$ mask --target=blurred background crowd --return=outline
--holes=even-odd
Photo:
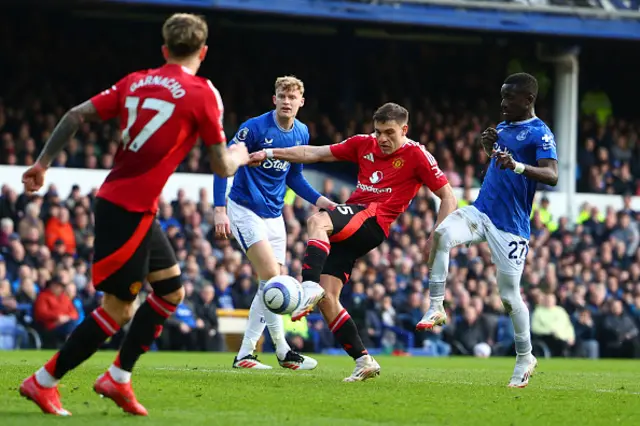
[[[477,146],[477,135],[488,126],[495,126],[499,109],[499,88],[506,74],[524,69],[537,75],[541,88],[537,114],[552,125],[552,72],[543,64],[531,61],[526,47],[501,43],[402,43],[355,37],[342,28],[339,38],[304,34],[298,50],[281,49],[288,37],[281,34],[217,22],[212,28],[209,57],[201,70],[220,89],[225,105],[225,130],[229,139],[246,118],[270,110],[274,77],[291,73],[305,80],[307,101],[300,117],[309,127],[312,145],[336,143],[351,135],[372,132],[371,113],[383,101],[395,100],[411,110],[410,136],[433,152],[452,185],[465,190],[460,205],[472,204],[471,190],[481,185],[488,158]],[[556,218],[548,213],[549,200],[539,195],[532,217],[532,236],[521,288],[531,312],[536,351],[554,356],[613,357],[640,357],[640,213],[631,210],[630,195],[640,195],[640,124],[627,99],[623,83],[598,84],[603,65],[587,55],[581,85],[577,186],[580,192],[615,194],[626,200],[622,211],[583,205],[579,217]],[[428,307],[428,271],[422,251],[435,221],[435,203],[424,187],[408,209],[395,223],[389,240],[359,261],[343,294],[343,303],[357,323],[367,346],[394,353],[501,355],[513,352],[513,329],[498,297],[494,266],[486,244],[458,248],[452,252],[446,303],[452,322],[435,333],[414,333],[414,327]],[[130,71],[160,64],[158,23],[83,19],[79,16],[55,15],[57,26],[37,15],[22,19],[33,31],[18,43],[15,19],[9,13],[0,18],[0,53],[14,65],[0,68],[0,165],[31,165],[65,109],[102,90]],[[57,347],[80,321],[100,303],[101,293],[92,286],[90,269],[93,247],[93,193],[58,193],[54,182],[40,195],[25,195],[16,187],[2,186],[0,197],[0,330],[14,330],[0,334],[0,348],[34,346],[37,334],[44,347]],[[218,309],[248,309],[257,288],[254,273],[234,241],[214,240],[209,188],[201,188],[200,199],[188,199],[182,191],[161,203],[158,219],[174,245],[182,270],[187,296],[156,345],[158,349],[187,350],[225,350],[225,342],[218,331]],[[60,168],[109,169],[118,148],[119,134],[116,123],[85,124],[53,164]],[[299,278],[306,239],[305,220],[314,210],[290,193],[284,213],[289,236],[286,272]],[[339,350],[321,320],[312,316],[308,322],[285,324],[293,345],[307,351]],[[210,174],[206,155],[197,146],[177,171]],[[345,201],[350,191],[327,178],[321,192],[335,201]],[[337,178],[353,177],[353,167],[321,169]],[[322,51],[334,51],[330,67]],[[621,81],[633,71],[620,67]],[[399,66],[407,57],[412,58],[412,67]],[[118,345],[119,335],[107,344]],[[611,67],[619,58],[611,54]],[[255,60],[257,54],[270,60]]]

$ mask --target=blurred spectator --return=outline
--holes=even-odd
[[[602,330],[603,342],[604,347],[603,352],[603,356],[616,358],[623,357],[640,358],[640,342],[638,326],[634,322],[623,310],[623,306],[621,300],[611,300],[609,304],[610,312],[604,315]]]
[[[454,347],[457,354],[476,354],[476,346],[480,345],[478,352],[478,356],[489,356],[486,353],[485,345],[489,345],[490,337],[485,323],[482,317],[479,316],[476,308],[472,306],[467,306],[464,310],[463,318],[456,324],[454,334]]]
[[[569,316],[564,308],[557,305],[556,295],[552,294],[544,294],[541,299],[541,304],[534,309],[531,320],[531,329],[533,336],[544,341],[549,348],[552,356],[564,356],[568,354],[569,348],[573,346],[575,342],[575,332]]]
[[[34,315],[35,321],[39,329],[43,334],[43,347],[56,348],[62,344],[75,327],[78,317],[78,313],[75,308],[72,301],[65,292],[65,285],[61,277],[56,276],[49,281],[46,287],[38,296],[34,305]]]

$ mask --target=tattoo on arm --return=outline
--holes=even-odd
[[[217,175],[221,177],[228,177],[232,175],[235,171],[230,163],[229,159],[229,155],[226,148],[225,143],[211,145],[208,149],[210,165],[211,170]]]
[[[73,108],[66,113],[55,128],[50,136],[37,160],[37,162],[45,167],[49,167],[53,161],[64,147],[69,140],[73,137],[81,125],[86,121],[98,121],[100,118],[95,107],[91,101],[85,101],[85,102]]]

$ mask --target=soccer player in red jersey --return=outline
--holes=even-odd
[[[65,144],[85,121],[119,118],[122,132],[122,143],[116,155],[113,168],[98,192],[95,204],[95,249],[92,270],[93,285],[105,294],[102,306],[91,313],[74,331],[59,352],[39,370],[20,385],[20,394],[37,404],[45,414],[70,415],[61,405],[57,384],[63,376],[86,360],[111,336],[132,318],[134,301],[146,279],[154,290],[139,307],[114,363],[93,385],[97,393],[111,399],[125,411],[137,415],[147,415],[147,410],[137,401],[131,386],[131,372],[138,358],[146,352],[161,332],[164,323],[184,297],[179,268],[173,249],[155,218],[159,197],[167,180],[194,145],[199,135],[208,147],[212,169],[217,175],[230,176],[250,159],[243,143],[227,149],[222,124],[223,107],[219,93],[208,79],[195,76],[207,52],[208,26],[202,18],[188,14],[175,14],[165,22],[162,30],[165,44],[161,47],[167,64],[159,68],[129,74],[110,88],[72,109],[63,117],[47,142],[35,165],[24,173],[23,182],[27,192],[37,191],[43,186],[45,172]]]
[[[336,339],[356,362],[355,370],[345,381],[361,381],[379,375],[380,366],[367,352],[358,333],[356,325],[339,301],[341,289],[348,280],[356,260],[381,244],[388,236],[392,222],[406,210],[423,183],[441,200],[436,227],[456,208],[457,202],[451,187],[433,156],[420,144],[406,138],[408,127],[408,111],[400,105],[388,103],[379,108],[373,116],[375,135],[357,135],[337,144],[326,146],[302,146],[283,149],[268,149],[251,154],[251,165],[258,164],[269,157],[294,163],[307,163],[341,161],[350,161],[358,164],[359,168],[357,187],[345,204],[330,211],[324,210],[310,217],[307,222],[309,238],[303,265],[303,284],[304,294],[301,304],[292,314],[292,319],[296,321],[311,312],[317,304]]]

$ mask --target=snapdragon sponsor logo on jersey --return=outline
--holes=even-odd
[[[282,172],[284,172],[288,170],[290,166],[290,162],[277,159],[266,159],[262,164],[262,168],[267,169],[273,169],[278,170]]]
[[[165,88],[170,91],[174,99],[179,99],[186,95],[186,91],[182,87],[180,83],[173,78],[171,78],[160,76],[147,76],[131,84],[130,89],[132,93],[138,89],[145,86],[160,86]]]
[[[368,192],[372,192],[378,194],[386,193],[390,193],[392,192],[392,188],[376,188],[370,185],[366,185],[359,182],[357,184],[357,188],[361,189],[363,191]]]
[[[361,182],[357,182],[357,187],[363,191],[368,192],[372,192],[377,194],[388,193],[392,193],[392,188],[376,188],[371,185],[362,184]],[[381,182],[384,177],[383,173],[380,171],[374,171],[369,179],[372,184],[376,184]]]

